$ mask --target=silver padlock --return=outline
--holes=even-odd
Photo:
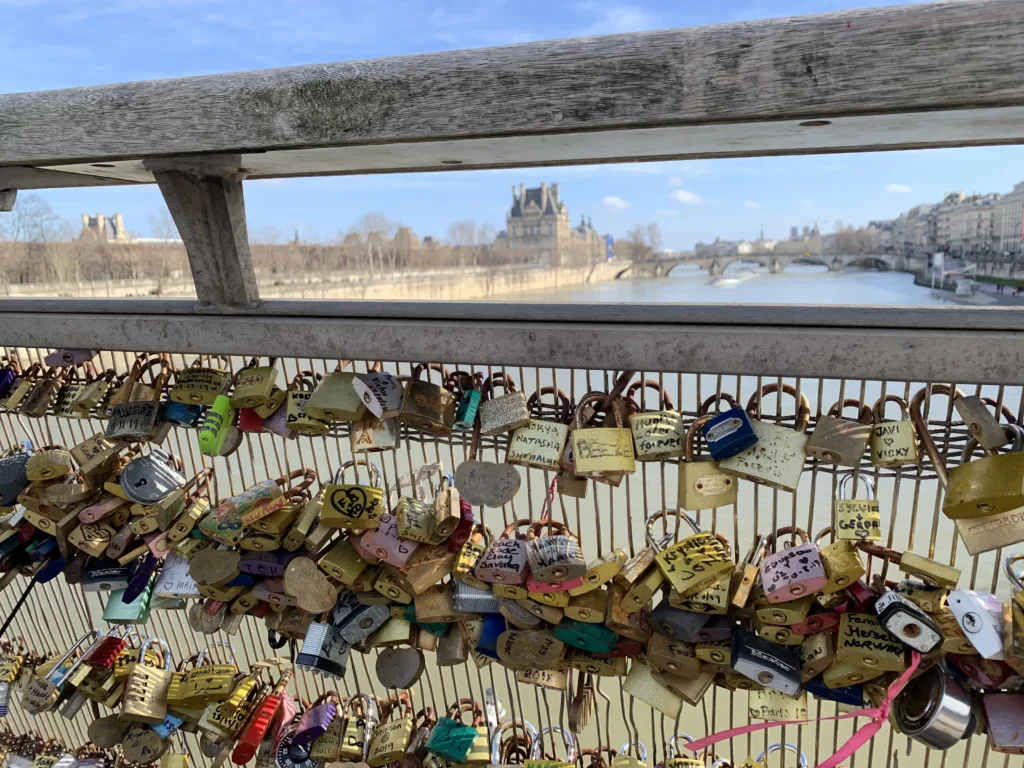
[[[754,761],[763,765],[767,765],[767,757],[774,752],[783,750],[792,752],[798,756],[799,760],[799,768],[808,768],[808,762],[805,754],[795,745],[791,743],[776,742],[769,745],[766,751],[761,752]]]
[[[342,679],[346,674],[351,645],[342,638],[338,628],[329,624],[313,621],[307,631],[300,650],[296,657],[296,665],[312,672]]]
[[[454,610],[458,613],[500,613],[500,607],[498,599],[491,591],[475,587],[460,580],[454,580],[452,602]]]
[[[345,619],[343,624],[338,625],[341,637],[351,645],[355,645],[367,637],[382,625],[390,616],[390,606],[381,604],[371,605],[359,604]]]
[[[697,633],[707,625],[712,618],[711,614],[686,611],[672,607],[665,599],[650,613],[649,622],[653,631],[669,637],[691,643],[697,641]]]
[[[1002,633],[1002,604],[993,594],[966,590],[957,590],[950,593],[946,603],[954,614],[961,629],[969,641],[983,658],[993,660],[1000,660],[1004,659]]]
[[[971,700],[967,692],[938,664],[910,682],[893,702],[892,714],[901,732],[933,749],[945,750],[973,734],[977,726],[971,707]]]
[[[174,458],[154,447],[149,454],[137,457],[128,462],[121,472],[121,486],[125,495],[133,502],[146,506],[156,504],[165,498],[174,491],[184,486],[186,482],[185,476],[176,468]]]
[[[438,639],[436,655],[436,665],[441,666],[456,666],[467,662],[469,658],[469,648],[464,635],[457,624],[452,624],[445,635]]]
[[[923,653],[931,652],[942,643],[943,637],[940,628],[912,602],[896,592],[891,591],[878,598],[874,607],[880,623],[893,637],[909,647]]]

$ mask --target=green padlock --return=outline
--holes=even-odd
[[[465,764],[471,747],[478,734],[476,728],[464,724],[449,717],[442,717],[435,724],[426,743],[425,748],[430,752],[458,764]]]
[[[599,624],[586,623],[570,619],[564,619],[554,627],[553,633],[556,638],[569,645],[593,653],[610,653],[619,639],[619,635],[606,626]]]
[[[230,452],[224,449],[230,448],[233,441],[232,430],[239,432],[234,424],[236,412],[232,406],[230,398],[223,394],[217,396],[213,404],[206,412],[198,434],[198,439],[201,453],[208,456],[223,456]]]
[[[138,625],[145,624],[149,619],[154,580],[152,576],[147,586],[135,600],[129,603],[123,603],[121,599],[125,589],[111,591],[104,611],[103,618],[107,623],[122,625]]]

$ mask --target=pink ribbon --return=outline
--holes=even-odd
[[[916,651],[911,650],[911,664],[890,687],[885,698],[879,707],[864,708],[858,711],[830,717],[804,720],[775,721],[744,726],[723,731],[682,745],[696,752],[712,744],[746,734],[774,727],[789,725],[798,725],[817,721],[840,720],[858,717],[870,717],[872,721],[856,731],[846,743],[830,757],[816,767],[819,768],[834,768],[868,742],[881,728],[888,719],[892,702],[904,688],[921,662],[921,655]]]

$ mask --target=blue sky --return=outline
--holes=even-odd
[[[571,36],[607,34],[831,11],[880,4],[855,0],[804,0],[749,2],[741,0],[689,0],[636,2],[507,0],[348,0],[341,2],[311,0],[107,0],[97,3],[63,0],[0,0],[0,48],[6,53],[0,92],[15,92],[479,47]],[[785,236],[790,224],[820,223],[830,232],[836,219],[855,224],[893,216],[918,202],[933,201],[952,190],[1005,192],[1024,177],[1024,149],[1013,147],[971,149],[470,172],[249,182],[245,188],[250,229],[256,235],[269,229],[329,240],[345,230],[365,211],[378,210],[426,235],[444,236],[451,221],[468,218],[502,229],[513,185],[556,182],[574,220],[585,213],[600,231],[620,236],[637,222],[658,221],[666,247],[690,248],[695,240],[756,236],[763,225],[766,236]],[[47,191],[42,194],[60,215],[73,219],[83,212],[124,213],[129,230],[150,235],[148,220],[164,206],[156,187]]]

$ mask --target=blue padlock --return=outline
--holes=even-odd
[[[706,444],[714,460],[721,461],[737,455],[751,448],[757,443],[758,438],[754,431],[749,417],[743,408],[735,407],[716,415],[703,426],[702,433]]]
[[[498,661],[497,648],[498,637],[508,629],[505,618],[499,613],[493,614],[483,614],[483,627],[475,650],[486,656]]]
[[[191,405],[170,400],[166,400],[161,404],[160,419],[180,427],[189,428],[194,428],[198,426],[203,412],[203,405]]]
[[[450,378],[458,388],[460,398],[458,404],[453,429],[457,431],[473,430],[479,406],[482,400],[482,393],[481,389],[483,378],[482,373],[474,376],[464,372],[455,371]],[[467,384],[469,388],[465,388]]]
[[[864,697],[863,686],[859,684],[844,687],[828,688],[825,684],[821,675],[820,675],[807,682],[804,687],[807,692],[820,699],[827,700],[858,707],[864,706]]]

